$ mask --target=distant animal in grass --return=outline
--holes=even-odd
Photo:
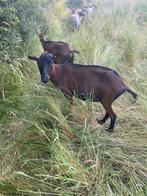
[[[101,102],[106,111],[105,117],[101,120],[97,120],[99,124],[104,124],[109,117],[111,118],[109,129],[108,127],[107,131],[111,131],[114,129],[116,120],[117,117],[112,108],[112,103],[121,95],[125,92],[130,93],[136,100],[137,94],[130,89],[123,81],[119,74],[115,71],[109,68],[95,65],[87,65],[67,63],[65,64],[54,64],[53,59],[53,55],[45,51],[40,57],[29,56],[29,59],[34,60],[37,62],[41,77],[42,83],[46,83],[50,80],[57,88],[61,90],[70,101],[74,95],[77,95],[80,100],[86,100],[89,95],[92,95],[92,102]]]
[[[91,5],[93,6],[90,6],[82,8],[83,11],[88,15],[89,15],[93,14],[97,7],[96,5]]]
[[[85,12],[80,9],[78,9],[74,11],[73,12],[70,17],[69,19],[69,23],[70,27],[73,32],[78,31],[80,28],[81,23],[84,16],[85,16],[86,12]]]
[[[53,54],[54,56],[54,62],[58,64],[67,62],[72,63],[73,63],[74,59],[74,54],[76,53],[80,53],[76,50],[71,49],[71,48],[68,43],[61,41],[50,41],[45,39],[45,35],[47,31],[43,32],[41,32],[39,33],[36,29],[36,32],[39,37],[41,43],[44,50],[44,51],[48,51],[48,52]]]

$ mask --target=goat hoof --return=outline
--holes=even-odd
[[[104,124],[103,120],[98,120],[98,118],[96,118],[98,124],[103,125]]]
[[[108,132],[113,132],[115,130],[113,129],[109,129],[109,128],[105,130]]]

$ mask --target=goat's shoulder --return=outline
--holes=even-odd
[[[78,71],[79,70],[84,71],[88,70],[86,71],[91,71],[89,70],[94,71],[101,72],[105,72],[109,74],[109,73],[113,73],[118,76],[120,75],[114,70],[110,68],[98,65],[89,65],[77,64],[73,63],[75,64],[69,63],[65,63],[67,64],[63,64],[64,68],[67,69],[67,68],[69,69],[73,69]]]
[[[98,65],[94,65],[84,64],[70,63],[67,63],[72,67],[74,67],[80,69],[80,68],[83,69],[95,69],[104,70],[115,71],[113,69],[106,67]]]
[[[63,41],[54,41],[48,40],[44,42],[47,42],[45,43],[52,44],[60,44],[67,45],[69,44]]]

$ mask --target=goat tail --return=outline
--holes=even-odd
[[[135,92],[128,88],[129,89],[126,89],[127,92],[132,95],[134,99],[137,99],[138,96]]]

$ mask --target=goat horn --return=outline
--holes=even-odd
[[[46,34],[48,30],[47,28],[44,32],[44,34]]]
[[[39,34],[36,28],[35,31],[39,37]]]

